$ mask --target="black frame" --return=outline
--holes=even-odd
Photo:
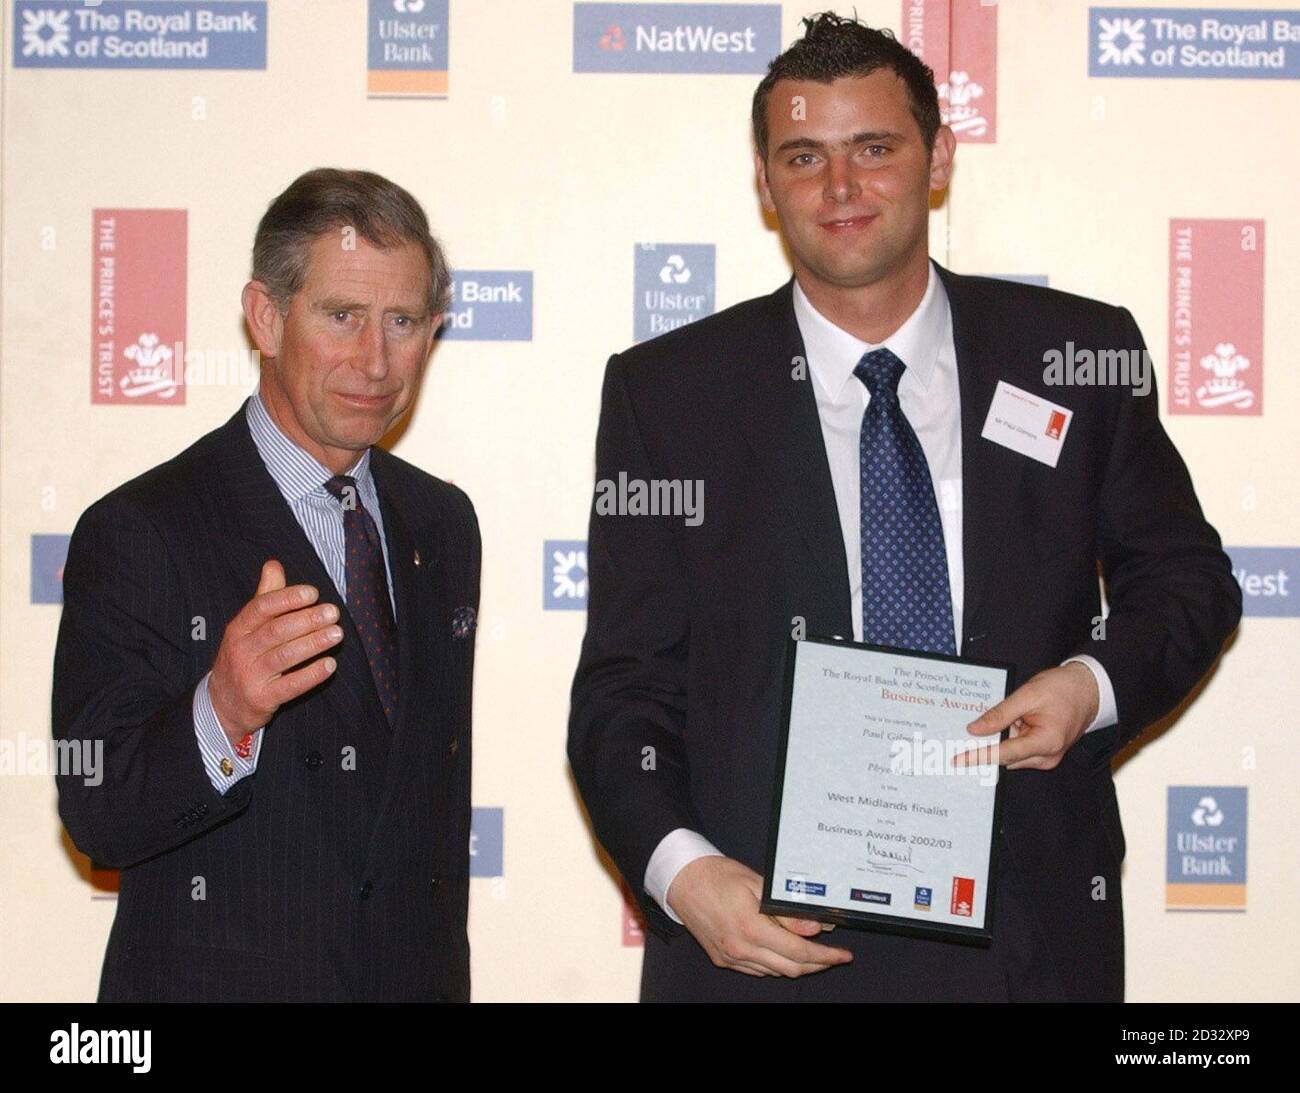
[[[997,885],[998,839],[1002,816],[1004,776],[999,766],[990,835],[989,875],[983,927],[934,923],[871,912],[812,905],[778,899],[771,895],[785,777],[793,686],[798,645],[808,643],[852,648],[920,659],[1004,670],[1007,674],[1004,698],[1015,690],[1015,666],[1008,662],[939,654],[820,636],[808,636],[800,640],[787,639],[777,770],[765,863],[763,896],[760,907],[761,913],[833,923],[845,927],[986,948],[992,941],[991,929]],[[1006,740],[1010,729],[1003,729],[998,740]]]

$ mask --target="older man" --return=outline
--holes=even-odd
[[[306,173],[273,201],[259,225],[242,307],[263,363],[259,390],[224,424],[172,459],[111,492],[85,511],[71,539],[54,673],[53,722],[56,739],[103,741],[103,784],[59,778],[59,812],[77,847],[98,863],[122,869],[119,903],[100,982],[100,1000],[467,1000],[469,992],[467,935],[471,683],[481,547],[473,506],[461,491],[375,446],[413,403],[451,291],[448,267],[420,206],[406,190],[370,172],[323,169]]]

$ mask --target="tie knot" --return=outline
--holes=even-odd
[[[357,507],[359,500],[356,478],[346,475],[335,475],[324,484],[328,492],[345,504],[345,507]]]
[[[891,393],[895,393],[906,366],[893,352],[886,348],[879,348],[865,353],[854,369],[854,373],[867,387],[874,398],[882,389],[888,389]]]

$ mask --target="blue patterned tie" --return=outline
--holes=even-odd
[[[923,450],[900,405],[897,390],[906,365],[890,350],[882,348],[866,352],[853,372],[867,387],[871,396],[860,429],[860,457],[863,642],[945,654],[955,653],[951,595],[942,526],[929,469]]]
[[[389,596],[382,546],[374,519],[362,503],[355,478],[338,474],[325,483],[326,489],[342,503],[344,511],[346,595],[346,606],[360,635],[378,694],[391,727],[395,715],[398,697],[398,650],[396,628]]]

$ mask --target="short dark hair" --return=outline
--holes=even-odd
[[[444,253],[430,231],[427,217],[417,200],[406,190],[378,174],[361,170],[318,168],[303,174],[271,202],[257,228],[253,250],[253,278],[262,282],[282,313],[287,311],[291,297],[299,291],[306,277],[309,248],[317,238],[344,227],[351,227],[373,246],[383,249],[411,242],[424,250],[430,272],[427,300],[431,315],[445,313],[451,299],[451,274]]]
[[[913,115],[919,126],[927,151],[931,151],[941,122],[934,73],[924,62],[899,42],[889,29],[872,29],[855,18],[842,17],[830,11],[803,18],[805,34],[770,63],[768,71],[755,91],[752,107],[753,136],[759,155],[766,161],[768,148],[767,102],[774,85],[782,79],[829,83],[839,78],[866,76],[882,68],[890,68],[907,86]]]

